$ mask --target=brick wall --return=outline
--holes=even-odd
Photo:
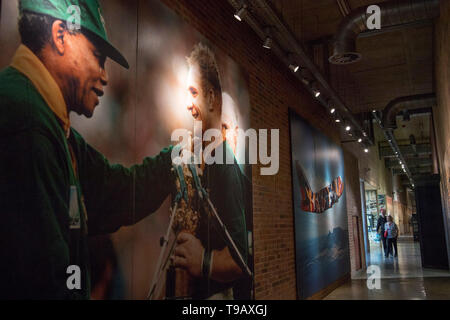
[[[296,299],[296,286],[294,240],[294,224],[292,204],[290,148],[288,108],[293,108],[300,115],[339,144],[338,130],[324,108],[315,102],[311,96],[291,74],[286,66],[282,65],[270,51],[263,49],[261,41],[248,26],[245,22],[239,23],[233,16],[234,11],[227,1],[206,1],[162,0],[171,8],[219,48],[225,52],[240,65],[249,74],[249,89],[251,108],[251,127],[256,128],[280,128],[280,172],[274,176],[260,176],[258,166],[253,167],[253,203],[255,262],[255,299]]]

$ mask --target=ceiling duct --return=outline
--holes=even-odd
[[[423,94],[401,97],[395,99],[389,102],[387,106],[383,110],[382,122],[384,127],[387,128],[393,129],[397,128],[396,121],[396,116],[401,112],[407,110],[411,112],[419,109],[428,111],[427,107],[432,107],[436,105],[436,97],[434,93],[427,94]]]
[[[333,41],[333,55],[329,58],[329,62],[335,64],[348,64],[356,62],[361,59],[361,54],[356,51],[356,39],[360,33],[368,30],[366,22],[373,13],[367,13],[368,6],[363,6],[354,10],[342,20]],[[380,9],[380,18],[381,28],[407,24],[418,21],[432,19],[439,16],[439,0],[393,0],[377,4]]]

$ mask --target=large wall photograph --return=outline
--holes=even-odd
[[[292,110],[290,110],[290,120],[293,192],[295,232],[297,288],[299,298],[305,299],[312,296],[329,285],[350,273],[347,214],[346,209],[343,153],[341,148],[320,132],[309,124]]]
[[[225,148],[237,161],[232,164],[198,166],[197,173],[231,239],[226,234],[207,205],[196,195],[193,169],[183,166],[190,201],[180,200],[177,208],[175,221],[170,225],[176,191],[172,192],[168,197],[159,199],[158,190],[169,188],[165,181],[146,190],[139,183],[140,179],[138,174],[130,199],[121,213],[137,221],[135,225],[122,226],[113,232],[89,237],[91,288],[91,299],[253,299],[252,188],[251,166],[243,163],[237,134],[239,129],[247,130],[250,125],[250,106],[247,75],[239,65],[159,0],[106,0],[100,1],[102,17],[109,39],[127,59],[130,66],[128,71],[109,59],[106,60],[107,81],[91,118],[71,112],[70,124],[90,146],[105,156],[111,165],[119,165],[128,168],[136,164],[141,164],[144,158],[156,156],[165,148],[178,142],[170,139],[175,129],[186,129],[195,135],[194,120],[202,120],[202,130],[213,128],[221,131]],[[0,55],[0,69],[8,67],[20,43],[18,0],[2,1],[0,37],[2,48]],[[85,195],[88,230],[95,230],[88,224],[96,222],[90,211],[96,198],[103,198],[102,191],[113,187],[114,177],[105,181],[106,189],[98,190],[99,194]],[[200,272],[189,264],[186,251],[192,250],[200,251],[199,259],[206,259],[201,250],[210,251],[207,268],[201,261],[196,261],[202,268]],[[125,193],[116,192],[114,196],[105,195],[110,201],[109,209],[113,211],[123,207],[114,205]],[[164,247],[161,239],[169,230],[168,244]],[[153,197],[160,201],[156,206],[145,203]],[[214,264],[223,266],[219,275],[214,273]],[[58,270],[58,275],[66,276],[65,269]],[[89,182],[85,182],[84,193],[89,191]],[[102,214],[107,221],[109,212],[105,210]],[[180,191],[180,181],[173,189]]]

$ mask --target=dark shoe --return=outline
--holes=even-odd
[[[394,258],[397,258],[398,257],[396,253],[394,256]]]

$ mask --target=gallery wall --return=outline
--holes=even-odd
[[[233,17],[234,11],[227,1],[212,1],[162,0],[172,8],[204,35],[228,54],[247,71],[249,78],[249,89],[251,109],[251,128],[280,128],[280,170],[276,176],[260,176],[258,166],[253,167],[253,200],[255,267],[255,299],[297,299],[296,286],[294,240],[294,218],[293,214],[289,127],[288,109],[292,108],[298,114],[336,143],[340,144],[338,128],[323,107],[317,103],[298,81],[291,75],[287,66],[282,65],[271,52],[262,48],[262,43],[246,23],[240,23]],[[349,168],[358,176],[358,168],[353,166]]]
[[[339,146],[340,143],[338,128],[325,109],[318,103],[312,97],[289,71],[270,51],[262,48],[261,40],[257,37],[247,24],[238,22],[233,16],[234,10],[226,1],[161,0],[165,5],[201,34],[212,44],[236,62],[247,76],[250,105],[250,128],[280,129],[280,165],[278,174],[271,176],[261,176],[259,165],[254,165],[252,171],[253,193],[254,286],[254,298],[259,299],[298,299],[296,282],[294,216],[292,196],[291,161],[291,152],[289,130],[289,108],[291,108],[311,125]],[[138,13],[145,6],[145,1],[103,1],[105,14],[111,18],[106,20],[107,28],[112,27],[123,32],[109,34],[110,38],[123,52],[128,58],[132,71],[136,66],[136,55],[135,44],[142,46],[149,45],[149,39],[137,39],[138,28],[145,26],[146,22],[138,19]],[[138,237],[139,241],[151,243],[147,237],[151,232],[145,224],[135,227],[125,228],[115,241],[118,249],[131,273],[135,274],[133,282],[128,284],[129,298],[141,298],[149,280],[145,277],[137,276],[143,274],[139,267],[146,261],[135,261],[132,256],[143,256],[137,252],[129,251],[130,245]],[[143,86],[136,81],[134,72],[127,73],[109,63],[110,77],[126,78],[132,86]],[[123,164],[131,164],[135,159],[120,158],[123,153],[114,154],[107,154]],[[345,166],[345,175],[358,176],[358,166]],[[14,29],[6,31],[2,29],[2,37],[14,37]],[[126,5],[129,17],[124,19],[122,9]],[[127,99],[137,99],[131,91]],[[144,151],[154,153],[158,149],[149,149]],[[350,257],[354,255],[352,247],[350,243]],[[2,67],[8,61],[1,61]],[[138,24],[126,21],[138,21]],[[142,130],[146,130],[141,123]]]
[[[290,124],[292,164],[293,194],[296,248],[296,268],[298,296],[304,299],[312,297],[348,275],[350,271],[349,243],[346,201],[347,187],[344,171],[344,156],[341,148],[291,110],[290,115]]]

